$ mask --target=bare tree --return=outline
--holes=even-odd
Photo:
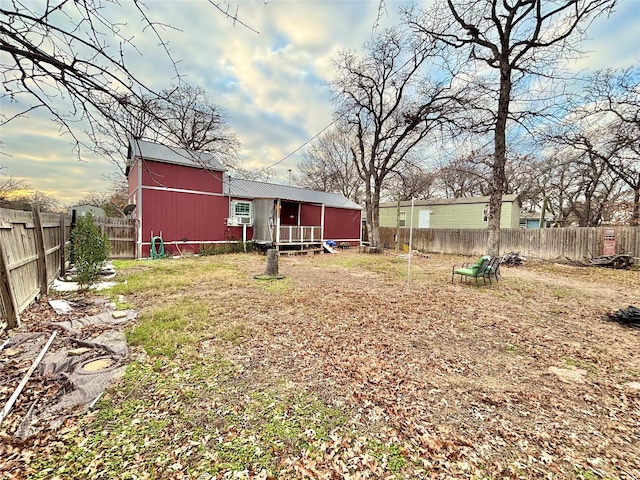
[[[255,181],[267,182],[271,179],[276,176],[275,171],[271,168],[256,170],[237,167],[232,170],[233,177],[240,179]]]
[[[303,154],[303,159],[298,165],[299,173],[296,177],[296,183],[300,187],[341,194],[357,203],[362,200],[362,183],[357,171],[353,152],[354,148],[353,139],[347,132],[335,127],[316,139]]]
[[[95,125],[86,133],[92,142],[92,150],[110,162],[121,176],[125,178],[127,152],[130,139],[143,139],[151,141],[158,141],[159,133],[156,125],[162,122],[160,104],[158,97],[150,95],[144,95],[138,96],[130,95],[121,102],[105,104],[103,108],[107,114],[103,122]]]
[[[624,194],[624,185],[619,176],[614,173],[603,159],[587,150],[576,148],[576,138],[559,134],[546,150],[547,161],[540,170],[540,191],[548,200],[548,208],[559,225],[575,224],[582,227],[596,226],[608,221],[615,216],[614,208]]]
[[[32,204],[37,204],[41,212],[55,212],[60,208],[60,204],[59,200],[52,196],[43,192],[35,191],[34,192],[24,193],[8,196],[4,198],[0,198],[0,207],[12,209],[30,211]]]
[[[337,75],[331,84],[337,109],[337,114],[341,127],[349,132],[354,140],[352,152],[356,169],[363,184],[368,233],[372,246],[380,244],[379,221],[379,205],[385,182],[419,143],[448,123],[451,112],[459,106],[456,96],[448,83],[432,81],[418,77],[422,67],[430,60],[434,60],[441,52],[437,49],[424,46],[417,49],[406,34],[398,30],[389,30],[377,36],[365,46],[366,54],[361,57],[351,51],[341,51],[334,59]]]
[[[97,125],[89,135],[95,145],[94,151],[109,160],[123,175],[126,167],[125,162],[129,139],[134,138],[157,142],[190,150],[209,152],[226,167],[232,169],[238,166],[240,143],[227,124],[225,111],[221,107],[211,103],[204,89],[183,84],[162,91],[157,97],[144,95],[127,99],[125,108],[121,103],[105,106],[105,110],[109,111],[109,116],[103,124]]]
[[[467,154],[457,155],[442,165],[438,170],[438,181],[440,189],[446,198],[455,198],[479,196],[487,195],[488,188],[489,174],[486,163],[486,155],[476,151],[473,151]]]
[[[405,201],[413,199],[420,200],[426,200],[435,197],[437,185],[437,172],[428,170],[417,162],[407,161],[400,165],[391,175],[388,183],[385,187],[389,200],[398,201]]]
[[[593,18],[612,9],[617,0],[568,0],[561,2],[550,0],[447,0],[446,5],[437,1],[432,9],[415,14],[411,11],[407,12],[409,24],[428,39],[468,51],[471,65],[478,68],[483,65],[495,71],[498,77],[494,94],[494,107],[489,110],[493,117],[494,147],[490,188],[490,204],[488,252],[492,255],[499,255],[500,245],[500,225],[501,203],[506,181],[505,168],[507,157],[507,143],[506,134],[509,120],[515,119],[513,108],[514,94],[516,85],[532,84],[532,77],[554,76],[553,69],[558,60],[577,52],[577,42]],[[535,114],[534,106],[527,113]]]
[[[128,185],[121,175],[117,175],[112,180],[109,190],[105,192],[92,191],[77,201],[74,205],[90,205],[101,208],[104,210],[107,217],[119,217],[124,216],[124,209],[128,203]]]
[[[17,192],[15,191],[27,190],[29,187],[24,181],[16,179],[12,177],[0,177],[0,201],[7,199],[11,194]]]
[[[38,109],[44,109],[73,137],[79,156],[81,144],[77,121],[84,121],[93,129],[105,119],[117,120],[112,117],[111,106],[117,105],[132,117],[138,118],[143,95],[153,95],[152,90],[132,73],[126,60],[126,51],[136,51],[135,38],[131,36],[132,24],[115,23],[108,13],[122,6],[116,2],[97,0],[74,1],[60,0],[37,2],[18,0],[7,0],[0,5],[0,71],[3,87],[0,99],[17,104],[16,113],[0,113],[0,126]],[[134,0],[129,3],[141,18],[141,30],[138,35],[154,37],[174,67],[176,76],[180,78],[176,63],[160,33],[165,30],[173,28],[170,23],[157,23],[148,16],[147,6],[140,0]],[[247,26],[238,19],[237,13],[231,13],[217,2],[209,2],[210,7],[237,23]],[[108,45],[108,39],[116,44]]]
[[[640,68],[633,67],[621,71],[607,70],[600,71],[589,77],[583,95],[575,99],[573,103],[575,110],[570,117],[572,121],[567,123],[562,135],[565,142],[568,140],[575,149],[605,162],[608,167],[632,191],[631,225],[640,225]]]

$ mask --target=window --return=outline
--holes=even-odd
[[[247,202],[235,202],[235,210],[234,214],[237,216],[251,217],[251,204]]]
[[[489,205],[486,205],[482,212],[482,221],[484,222],[488,222],[490,210],[489,207]]]
[[[406,225],[406,213],[405,211],[401,211],[400,213],[399,211],[398,222],[398,226],[401,227],[405,227]]]
[[[234,225],[243,224],[252,225],[252,203],[247,201],[233,201],[232,204],[232,216],[229,220],[229,224]]]

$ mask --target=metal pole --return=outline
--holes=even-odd
[[[407,283],[407,288],[409,288],[411,269],[412,245],[413,222],[414,208],[415,200],[416,199],[412,198],[411,209],[410,229],[409,242],[409,253],[408,260]]]

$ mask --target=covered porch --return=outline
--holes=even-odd
[[[324,204],[316,204],[278,199],[255,199],[254,204],[256,218],[254,236],[253,240],[267,248],[273,247],[280,251],[291,251],[318,252],[322,250],[325,208]]]

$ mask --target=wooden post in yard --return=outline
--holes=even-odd
[[[36,247],[38,257],[37,261],[38,269],[38,278],[40,286],[40,292],[42,295],[46,295],[48,290],[48,282],[46,262],[46,254],[44,242],[44,231],[43,229],[38,205],[34,203],[31,207],[33,215],[35,231]]]
[[[0,243],[0,293],[7,317],[7,326],[10,328],[17,328],[19,325],[19,315],[18,308],[14,293],[11,287],[10,272],[9,267],[8,258],[1,242]]]
[[[65,273],[65,264],[66,260],[65,255],[66,235],[65,224],[65,214],[61,212],[60,217],[60,274],[61,278]]]

